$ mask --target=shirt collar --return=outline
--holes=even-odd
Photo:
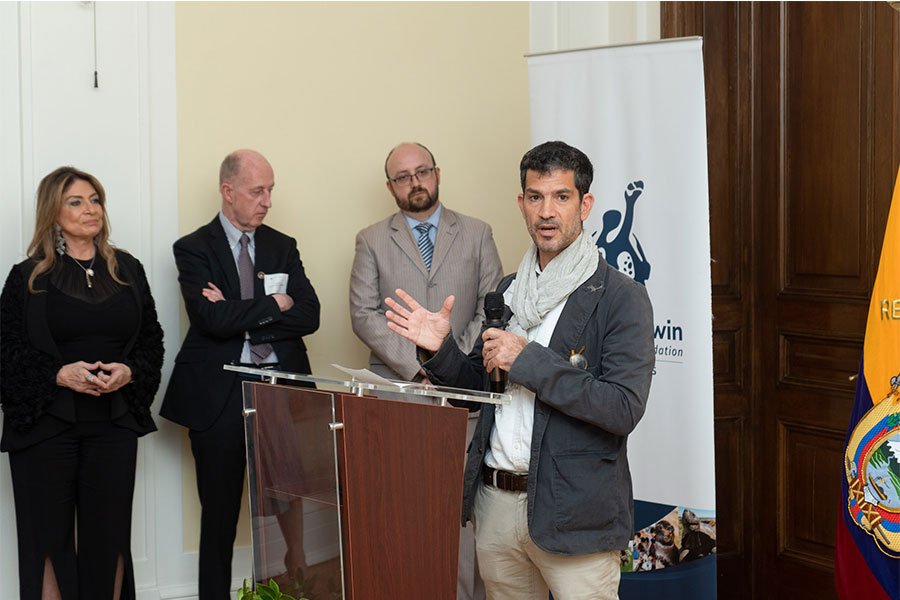
[[[246,233],[250,239],[250,246],[253,246],[255,242],[255,230],[247,232],[243,232],[236,227],[226,218],[224,214],[220,211],[218,215],[219,216],[219,220],[223,228],[229,243],[229,247],[233,249],[239,244],[241,236]]]
[[[437,229],[442,211],[442,206],[439,202],[433,214],[429,218],[424,221],[417,220],[406,213],[402,213],[407,223],[411,230],[414,230],[417,225],[426,222],[432,224],[435,230]]]

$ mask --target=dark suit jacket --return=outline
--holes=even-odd
[[[47,293],[30,294],[27,289],[27,281],[37,263],[32,258],[14,266],[9,274],[0,299],[0,325],[2,329],[0,393],[4,414],[2,441],[0,447],[3,451],[19,450],[63,432],[76,422],[74,395],[72,389],[56,386],[56,374],[64,363],[47,324]],[[138,308],[140,318],[133,334],[117,361],[128,365],[132,372],[132,382],[110,394],[111,418],[114,423],[142,435],[156,430],[149,410],[160,382],[163,353],[163,334],[143,267],[137,259],[125,252],[116,250],[120,277],[126,282]],[[34,280],[36,290],[46,290],[47,273]]]
[[[601,261],[595,273],[570,295],[547,347],[532,342],[525,347],[511,367],[508,379],[536,392],[527,495],[529,533],[537,545],[549,552],[571,555],[625,549],[633,531],[633,497],[626,450],[627,437],[644,413],[654,362],[652,308],[645,288]],[[436,355],[423,365],[433,382],[472,389],[483,389],[482,342],[478,342],[469,357],[463,356],[450,335]],[[469,520],[494,422],[494,405],[485,405],[469,450],[464,483],[463,522]],[[582,349],[588,363],[588,369],[574,368],[568,361],[571,352]],[[514,277],[509,276],[500,283],[500,292],[507,288]]]
[[[263,279],[255,278],[255,298],[241,300],[239,275],[226,235],[217,215],[211,222],[177,241],[173,247],[182,295],[190,322],[190,326],[176,360],[160,412],[161,416],[194,430],[207,430],[218,418],[231,394],[240,393],[239,378],[234,372],[223,371],[223,365],[239,362],[246,332],[250,334],[251,343],[271,343],[278,357],[282,370],[309,374],[310,366],[302,336],[315,332],[319,325],[320,305],[314,290],[304,272],[295,240],[265,225],[260,226],[255,233],[255,273],[288,273],[288,293],[296,304],[282,314],[274,298],[265,295]],[[225,301],[211,303],[201,293],[209,281],[217,285],[225,297]]]

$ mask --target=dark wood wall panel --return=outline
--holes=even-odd
[[[794,331],[812,334],[822,334],[823,332],[840,337],[855,335],[861,342],[867,317],[868,304],[866,299],[844,298],[844,302],[838,302],[834,299],[823,301],[819,296],[778,294],[779,302],[776,315],[778,319],[792,323]]]
[[[854,384],[849,380],[849,376],[858,370],[859,359],[863,343],[858,339],[839,339],[833,336],[815,336],[782,331],[780,347],[781,357],[780,363],[781,369],[779,384],[784,387],[820,394],[836,396],[843,399],[854,392]]]
[[[784,179],[783,195],[785,222],[785,284],[787,288],[803,288],[866,297],[867,287],[862,252],[866,229],[864,205],[870,169],[870,141],[867,135],[871,79],[867,59],[870,8],[864,3],[786,3],[783,9],[784,24],[779,42],[784,51],[781,61],[783,74],[781,108],[785,123],[781,142]]]
[[[742,336],[741,330],[733,330],[719,329],[713,332],[712,341],[714,373],[714,384],[719,391],[740,392],[742,385],[742,371],[740,367],[743,359],[741,350]]]
[[[747,423],[745,417],[716,417],[715,422],[717,520],[717,566],[720,585],[719,598],[733,600],[741,600],[753,598],[752,592],[753,588],[749,566],[750,549],[753,530],[747,526],[747,515],[751,513],[752,499],[746,492],[746,483],[752,479],[749,460],[750,447]]]
[[[876,89],[887,84],[876,80],[877,56],[895,45],[894,37],[877,40],[876,22],[885,18],[896,23],[898,17],[881,2],[829,3],[758,3],[758,76],[755,81],[754,202],[759,281],[758,368],[755,372],[760,420],[756,459],[761,468],[760,509],[776,518],[763,520],[758,551],[761,580],[788,582],[772,591],[778,597],[835,598],[831,575],[842,446],[855,389],[848,377],[856,372],[862,346],[868,297],[873,277],[873,222],[881,201],[875,193],[877,156],[897,143],[879,134],[873,119]],[[765,491],[777,487],[778,499],[766,499]],[[896,113],[882,127],[892,131]],[[770,271],[773,264],[779,265],[777,275]]]
[[[744,551],[744,529],[741,525],[746,496],[744,489],[748,474],[743,467],[741,457],[747,450],[742,444],[745,437],[745,422],[742,417],[715,419],[715,431],[717,454],[717,499],[719,507],[717,511],[717,540],[722,550],[719,551],[719,558],[739,557]]]
[[[844,436],[827,430],[811,428],[801,423],[781,423],[782,474],[781,478],[779,522],[779,552],[809,566],[830,568],[833,562],[833,551],[835,540],[835,516],[837,509],[838,480],[835,465],[842,462]]]
[[[884,225],[887,219],[894,183],[900,162],[900,11],[893,10],[886,2],[876,2],[873,10],[872,27],[873,40],[872,44],[874,71],[872,86],[873,107],[872,136],[874,140],[873,161],[873,191],[874,203],[871,214],[872,236],[867,263],[873,265],[877,264],[884,237]],[[874,283],[874,274],[872,270],[870,283]]]
[[[707,32],[703,43],[710,48],[723,49],[724,51],[705,53],[705,67],[707,79],[722,83],[707,89],[706,100],[708,113],[723,115],[724,118],[708,122],[707,132],[709,152],[708,159],[709,171],[718,174],[709,178],[709,196],[718,200],[710,203],[710,220],[716,225],[711,228],[712,265],[711,272],[713,294],[718,298],[739,300],[742,294],[741,247],[746,232],[741,216],[740,187],[737,180],[740,175],[741,145],[737,142],[740,138],[740,113],[741,92],[746,80],[741,71],[747,67],[741,60],[736,40],[737,34],[738,4],[718,3],[704,9],[704,13],[711,13],[710,18],[726,22],[730,25]]]
[[[900,155],[900,14],[884,2],[744,2],[738,3],[662,2],[662,37],[703,36],[709,165],[717,497],[720,599],[778,598],[827,600],[835,597],[831,571],[842,447],[855,386],[848,378],[856,373],[863,340],[868,303]]]

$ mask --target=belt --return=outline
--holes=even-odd
[[[517,474],[505,471],[499,470],[483,465],[482,470],[482,477],[484,483],[505,491],[522,492],[526,492],[527,488],[528,474]]]

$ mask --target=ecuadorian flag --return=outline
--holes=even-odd
[[[878,270],[869,308],[864,347],[846,444],[841,482],[840,515],[838,520],[835,555],[835,584],[841,600],[900,600],[900,173],[898,171]]]

